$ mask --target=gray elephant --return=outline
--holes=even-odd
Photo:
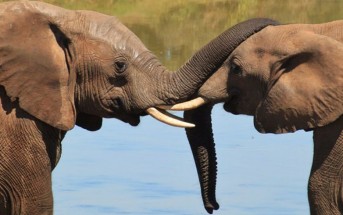
[[[61,143],[67,131],[77,125],[91,131],[100,130],[103,118],[117,118],[134,126],[139,124],[139,119],[147,112],[156,118],[169,124],[182,127],[190,127],[194,125],[175,119],[156,107],[183,101],[190,97],[225,60],[223,53],[229,53],[247,37],[269,24],[271,20],[263,19],[252,20],[240,24],[225,32],[198,52],[184,65],[177,71],[168,71],[142,43],[139,39],[115,18],[91,11],[71,11],[40,2],[21,1],[0,4],[0,122],[0,215],[28,215],[53,214],[53,202],[51,184],[51,172],[57,164],[61,154]],[[222,44],[232,44],[227,47]]]
[[[311,214],[343,214],[343,198],[342,194],[343,176],[343,116],[343,66],[341,62],[343,58],[343,21],[335,21],[330,23],[318,24],[294,24],[274,26],[269,26],[251,36],[239,45],[231,54],[226,56],[227,60],[218,70],[200,89],[198,93],[199,98],[195,99],[199,104],[209,103],[197,109],[185,112],[185,118],[198,125],[194,128],[187,128],[186,132],[195,157],[203,157],[203,174],[207,177],[205,183],[208,188],[209,196],[209,204],[215,204],[216,166],[215,149],[211,124],[211,110],[214,103],[224,102],[224,110],[236,114],[242,114],[254,116],[254,126],[260,133],[285,133],[300,130],[313,131],[314,147],[314,157],[308,187],[308,194]],[[185,105],[181,104],[169,107],[169,109],[177,109]]]

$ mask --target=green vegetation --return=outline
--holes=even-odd
[[[71,9],[79,9],[94,10],[107,14],[116,16],[128,27],[141,38],[148,48],[154,52],[169,68],[174,69],[183,63],[198,49],[227,28],[241,21],[255,17],[268,17],[278,20],[283,23],[293,23],[297,22],[306,23],[318,23],[343,18],[343,1],[337,0],[329,0],[325,1],[319,0],[289,0],[285,1],[265,0],[153,0],[44,0],[46,2]]]

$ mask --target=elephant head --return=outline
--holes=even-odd
[[[309,130],[327,125],[338,119],[343,114],[343,67],[340,61],[343,57],[343,39],[336,29],[343,29],[343,22],[339,21],[325,24],[315,25],[298,24],[269,26],[254,34],[241,43],[227,58],[223,65],[205,82],[196,95],[200,97],[196,99],[209,104],[199,108],[185,112],[185,118],[198,126],[194,128],[187,128],[186,132],[194,154],[198,154],[199,158],[195,158],[197,163],[203,162],[199,169],[204,172],[199,177],[209,195],[206,199],[214,198],[215,186],[216,161],[214,143],[211,125],[211,109],[214,103],[224,102],[224,109],[234,114],[242,114],[254,116],[255,129],[263,133],[278,133],[293,132],[300,129]],[[177,105],[170,108],[177,109]]]
[[[183,66],[177,71],[170,71],[163,67],[157,59],[143,44],[138,38],[114,17],[90,11],[71,11],[40,2],[18,2],[1,4],[2,19],[0,23],[1,28],[0,49],[0,83],[12,101],[18,101],[21,108],[36,118],[56,128],[63,130],[69,130],[76,124],[89,130],[98,130],[101,126],[103,117],[116,118],[136,126],[139,122],[139,117],[147,112],[169,124],[185,127],[193,125],[181,122],[162,114],[155,107],[166,104],[173,104],[179,101],[183,101],[190,97],[201,85],[224,61],[223,52],[230,53],[235,46],[240,43],[241,38],[260,28],[254,26],[257,22],[249,23],[224,33],[197,53]],[[236,30],[241,28],[246,30],[242,32]],[[222,46],[228,42],[231,46]]]
[[[288,25],[268,27],[259,33],[253,36],[239,46],[230,56],[225,65],[229,72],[228,93],[233,95],[231,99],[225,103],[224,108],[231,113],[253,115],[255,127],[261,133],[280,133],[293,132],[300,129],[309,130],[327,125],[339,118],[343,112],[343,67],[340,62],[343,57],[343,40],[335,31],[337,27],[342,28],[342,22],[317,25]]]

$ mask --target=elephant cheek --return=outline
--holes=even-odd
[[[222,102],[226,100],[230,97],[228,93],[227,84],[228,86],[228,72],[229,72],[228,68],[224,66],[217,70],[204,84],[199,90],[198,96],[202,97],[207,99],[206,100],[213,102],[213,103]]]

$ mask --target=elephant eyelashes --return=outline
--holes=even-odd
[[[242,74],[242,70],[241,67],[234,63],[231,63],[230,70],[231,73],[237,75],[241,75]]]
[[[118,73],[122,73],[127,69],[127,65],[126,62],[122,61],[118,61],[114,63],[115,68]]]

